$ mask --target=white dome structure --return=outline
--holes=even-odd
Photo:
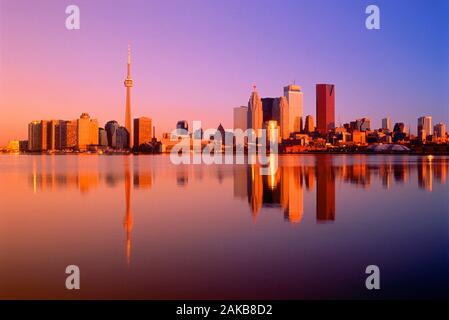
[[[379,144],[375,145],[371,145],[367,147],[367,150],[373,152],[379,152],[394,153],[409,152],[410,150],[409,148],[403,145],[395,144]]]

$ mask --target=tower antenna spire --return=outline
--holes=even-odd
[[[130,70],[131,60],[131,47],[128,43],[128,54],[127,58],[128,70],[127,69],[128,73],[128,77],[130,77],[130,73],[131,69]]]
[[[126,88],[126,102],[125,125],[126,130],[127,128],[129,138],[128,145],[128,146],[131,150],[133,146],[133,142],[132,138],[133,136],[131,118],[131,89],[133,85],[133,81],[131,77],[131,49],[129,44],[128,46],[128,50],[127,71],[127,76],[124,82],[124,84]]]

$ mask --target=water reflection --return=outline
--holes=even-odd
[[[17,280],[22,276],[14,271],[21,262],[21,267],[43,265],[48,256],[53,256],[60,265],[46,264],[49,275],[75,260],[88,269],[94,280],[108,275],[109,279],[126,279],[128,288],[121,297],[134,293],[138,297],[203,298],[240,297],[241,283],[248,283],[244,297],[314,297],[315,288],[325,282],[328,296],[338,296],[344,279],[351,296],[356,296],[360,279],[355,275],[372,261],[389,267],[393,277],[402,277],[401,284],[417,276],[407,270],[411,260],[419,271],[426,270],[421,280],[426,290],[438,288],[442,275],[447,275],[447,232],[444,228],[447,215],[448,157],[308,155],[280,157],[278,170],[268,167],[270,175],[261,175],[259,165],[172,165],[166,156],[32,156],[5,160],[1,171],[6,205],[14,214],[1,216],[9,227],[3,231],[4,239],[17,237],[2,263]],[[99,291],[89,292],[89,297],[103,297],[102,292],[116,292],[102,288],[107,281],[95,283]],[[343,266],[330,270],[326,267],[327,261],[340,258]],[[22,292],[33,293],[28,284],[24,283],[16,289],[17,296]],[[215,290],[209,290],[211,279],[216,279],[216,273],[223,276],[213,284]],[[438,261],[429,268],[426,261]],[[189,288],[191,292],[185,293],[180,288]],[[217,292],[216,296],[209,296],[210,292]],[[386,291],[394,297],[396,292]]]
[[[254,224],[263,208],[278,208],[289,223],[301,223],[304,213],[304,192],[316,192],[316,222],[331,222],[336,220],[336,181],[366,189],[370,188],[374,179],[379,179],[383,188],[390,189],[394,183],[399,185],[407,183],[411,175],[416,175],[418,188],[432,193],[434,181],[439,184],[446,184],[449,161],[445,158],[436,158],[430,157],[416,158],[412,161],[405,157],[393,158],[380,162],[371,162],[362,157],[360,161],[346,162],[344,158],[335,163],[336,157],[331,155],[316,155],[309,161],[281,157],[278,170],[269,170],[270,175],[260,175],[260,165],[233,165],[231,171],[229,166],[192,166],[180,165],[175,168],[175,181],[177,186],[183,188],[187,186],[190,180],[201,182],[206,174],[220,182],[232,175],[233,181],[233,196],[237,199],[246,199]],[[102,170],[97,166],[84,167],[81,162],[75,170],[56,172],[50,158],[41,160],[40,164],[33,158],[32,170],[28,180],[33,192],[53,191],[59,188],[69,189],[76,188],[83,194],[90,192],[103,183],[110,187],[114,187],[121,183],[125,185],[125,199],[126,209],[124,225],[126,232],[126,256],[130,263],[132,219],[131,200],[131,185],[136,189],[148,190],[153,187],[155,171],[148,164],[150,159],[137,157],[124,157],[123,163],[124,169],[122,174],[114,168]]]
[[[126,231],[126,254],[128,265],[130,265],[131,259],[131,233],[133,222],[131,206],[131,174],[129,162],[130,161],[127,156],[124,160],[125,192],[126,209],[124,223],[124,227]],[[136,184],[136,179],[134,181]],[[145,178],[142,180],[145,181]]]

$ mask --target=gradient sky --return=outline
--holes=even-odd
[[[281,96],[283,86],[295,80],[304,90],[304,115],[311,114],[315,117],[315,83],[336,84],[336,118],[337,124],[365,116],[370,117],[374,126],[379,128],[381,117],[390,116],[393,122],[403,121],[415,131],[418,116],[431,114],[434,124],[441,121],[449,123],[449,2],[445,0],[393,0],[332,0],[287,1],[273,0],[214,0],[156,1],[56,0],[52,1],[0,0],[0,144],[4,144],[11,139],[27,139],[27,123],[36,119],[76,119],[83,111],[100,120],[101,125],[112,118],[124,124],[126,59],[128,42],[132,45],[132,75],[134,82],[132,97],[132,117],[147,116],[153,119],[158,134],[172,130],[178,120],[202,120],[204,128],[217,127],[220,122],[227,128],[232,128],[232,107],[247,104],[252,85],[256,84],[261,97]],[[65,7],[70,4],[78,4],[81,12],[81,30],[68,31],[65,27]],[[365,7],[370,4],[379,5],[381,13],[381,30],[365,29]]]

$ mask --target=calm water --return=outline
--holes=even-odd
[[[245,165],[172,165],[168,156],[25,156],[2,155],[0,159],[0,189],[1,193],[0,230],[0,298],[293,298],[392,298],[448,296],[449,243],[448,232],[449,157],[309,155],[281,157],[279,170],[274,175],[260,176],[258,168]],[[374,292],[365,289],[365,267],[371,264],[379,265],[381,273],[381,290]],[[81,268],[81,291],[65,290],[65,267],[72,263]]]

